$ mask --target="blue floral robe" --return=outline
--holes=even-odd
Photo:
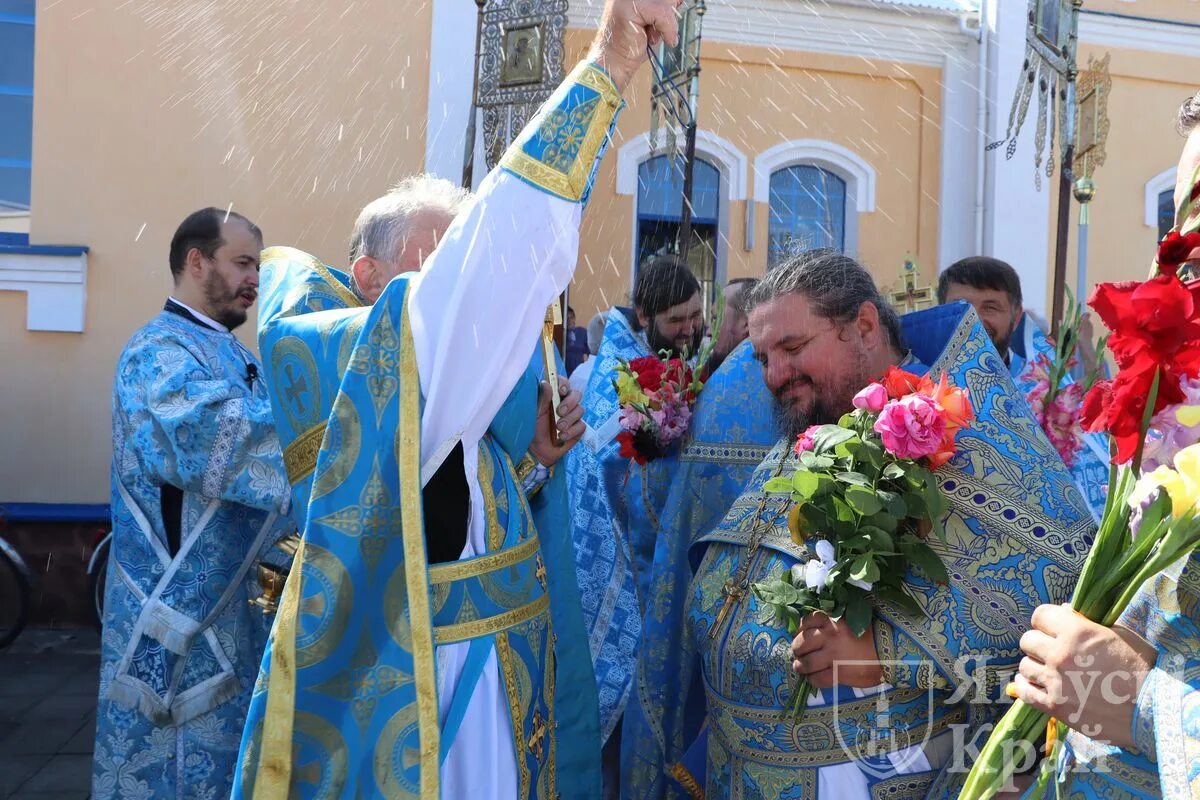
[[[133,336],[119,358],[114,386],[112,488],[113,539],[107,584],[93,779],[93,798],[225,800],[229,795],[244,721],[266,639],[267,621],[248,601],[258,593],[253,567],[261,554],[292,526],[286,514],[289,492],[265,387],[260,380],[247,380],[248,365],[260,366],[233,334],[217,331],[166,310]],[[161,497],[164,485],[182,489],[178,551],[171,553]]]

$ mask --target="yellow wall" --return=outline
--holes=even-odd
[[[205,205],[231,206],[262,225],[267,242],[300,245],[332,263],[343,263],[350,228],[357,211],[401,175],[424,167],[431,5],[387,0],[360,0],[351,6],[331,0],[223,0],[188,4],[134,0],[126,3],[39,3],[37,26],[31,241],[36,244],[77,244],[90,246],[85,334],[26,332],[24,293],[0,291],[0,453],[0,500],[82,503],[108,501],[111,381],[117,355],[130,334],[157,311],[170,289],[167,250],[172,231],[187,213]],[[253,318],[241,331],[248,342],[254,328]]]
[[[1147,181],[1176,164],[1184,141],[1175,130],[1175,117],[1180,104],[1195,92],[1200,83],[1193,82],[1200,73],[1200,59],[1115,48],[1099,48],[1082,45],[1079,62],[1086,66],[1090,57],[1101,58],[1105,52],[1111,53],[1110,72],[1114,81],[1107,111],[1111,126],[1106,146],[1107,162],[1095,171],[1096,197],[1091,205],[1088,241],[1088,275],[1090,288],[1101,282],[1145,279],[1156,250],[1157,228],[1144,225],[1144,188]],[[1074,292],[1077,258],[1079,205],[1072,200],[1067,282]],[[1051,197],[1051,233],[1047,264],[1047,291],[1052,281],[1057,213],[1057,172]],[[1142,3],[1124,7],[1138,9]]]
[[[871,164],[877,172],[876,210],[859,218],[858,254],[884,286],[896,283],[905,257],[916,257],[927,282],[937,273],[941,95],[940,70],[830,55],[774,51],[759,47],[706,41],[703,48],[699,125],[733,144],[745,154],[749,163],[748,199],[752,202],[754,187],[753,162],[757,155],[782,142],[799,139],[822,139],[844,146]],[[635,197],[616,195],[616,159],[611,153],[599,171],[581,233],[581,255],[570,299],[581,321],[614,304],[629,301]],[[766,269],[768,214],[767,204],[758,204],[754,251],[744,251],[745,202],[735,202],[728,212],[727,276],[762,275]],[[613,150],[649,129],[649,73],[645,70],[628,92],[613,145]],[[583,56],[589,34],[572,29],[569,33],[569,59]]]

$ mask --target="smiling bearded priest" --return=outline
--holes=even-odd
[[[843,800],[951,796],[963,770],[950,775],[957,729],[959,749],[999,707],[979,701],[997,698],[1019,658],[1018,644],[1028,612],[1043,599],[1060,602],[1070,589],[1094,525],[1066,469],[1029,470],[1027,464],[1061,463],[1016,392],[1006,368],[973,311],[960,303],[898,318],[881,297],[868,271],[851,258],[829,250],[797,255],[769,273],[748,299],[751,343],[788,431],[751,478],[720,524],[692,546],[691,563],[700,563],[692,586],[686,622],[706,697],[708,723],[685,760],[695,767],[685,785],[704,786],[709,797]],[[957,436],[957,455],[934,473],[949,509],[942,519],[948,539],[930,542],[951,575],[949,585],[933,584],[918,571],[906,575],[907,586],[927,615],[915,615],[876,601],[871,626],[861,639],[825,617],[807,617],[795,642],[749,589],[813,558],[814,540],[794,541],[787,524],[790,496],[765,493],[767,479],[795,470],[794,441],[809,425],[834,423],[852,408],[852,396],[892,366],[946,378],[968,391],[977,418]],[[784,709],[793,685],[793,670],[804,672],[818,690],[799,725],[785,719]]]

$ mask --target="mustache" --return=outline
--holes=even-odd
[[[813,382],[811,379],[805,376],[795,376],[780,387],[774,393],[777,398],[781,398],[792,389],[802,386],[807,385],[811,386]]]

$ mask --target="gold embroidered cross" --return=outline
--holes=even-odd
[[[547,572],[540,553],[536,557],[536,563],[535,576],[541,585],[544,591],[547,589]]]
[[[533,731],[528,744],[528,748],[538,761],[542,761],[544,750],[543,740],[545,739],[547,732],[545,721],[539,708],[535,713],[533,720]]]

